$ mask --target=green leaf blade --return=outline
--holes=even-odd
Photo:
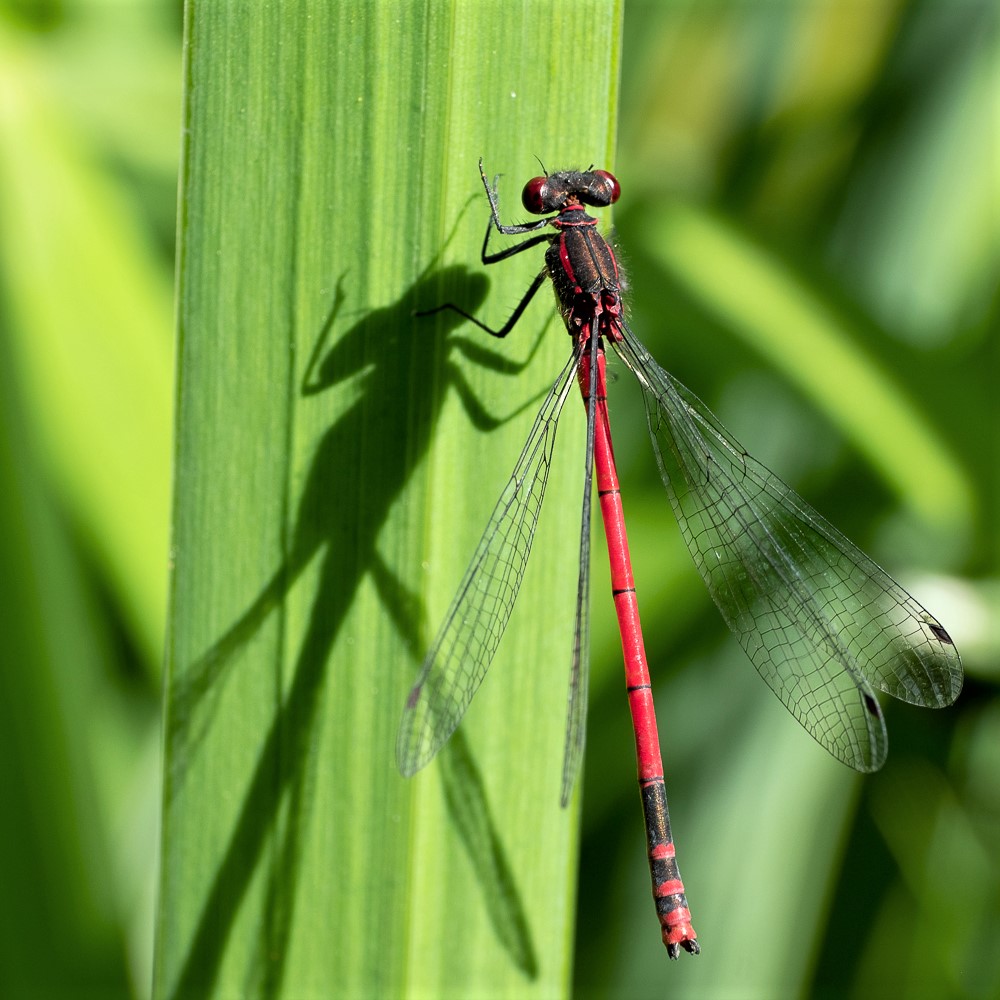
[[[546,5],[531,5],[518,17],[477,4],[385,4],[351,8],[303,4],[265,13],[196,9],[189,24],[188,152],[182,213],[179,423],[164,831],[156,995],[326,995],[332,990],[389,995],[475,990],[547,995],[568,990],[575,873],[574,811],[557,806],[572,626],[579,474],[571,443],[582,427],[580,407],[568,406],[560,444],[571,453],[554,468],[535,552],[509,632],[464,725],[427,772],[405,782],[394,768],[395,734],[408,686],[526,434],[541,391],[550,384],[570,347],[547,301],[533,308],[509,343],[491,344],[448,317],[417,321],[412,313],[454,296],[499,322],[540,265],[540,254],[487,277],[478,264],[486,208],[475,162],[512,173],[501,203],[512,211],[536,149],[556,166],[588,162],[610,149],[620,8],[597,3],[549,18],[558,47],[529,31]],[[597,20],[612,44],[592,74],[593,102],[563,129],[574,88],[567,52]],[[484,433],[483,414],[500,421]]]

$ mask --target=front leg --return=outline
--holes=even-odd
[[[499,330],[495,330],[458,306],[452,303],[446,303],[429,310],[417,312],[416,316],[428,316],[441,311],[448,310],[453,311],[491,335],[500,338],[506,337],[523,313],[529,303],[544,282],[547,276],[547,271],[542,271],[536,276],[509,319]]]
[[[492,188],[487,180],[483,167],[483,161],[480,157],[479,166],[481,178],[491,206],[491,223],[502,233],[506,235],[516,235],[535,231],[549,224],[550,218],[541,219],[535,222],[505,226],[500,222],[496,191],[499,175],[494,178],[494,183]],[[531,245],[530,242],[520,246]]]

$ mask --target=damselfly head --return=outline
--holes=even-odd
[[[620,194],[620,185],[611,173],[601,170],[584,171],[562,171],[531,179],[522,190],[522,202],[526,210],[537,215],[588,205],[595,207],[605,207],[616,202]]]

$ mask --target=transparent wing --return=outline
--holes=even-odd
[[[596,419],[596,394],[587,391],[584,396],[587,414],[585,445],[585,465],[579,553],[579,573],[573,648],[568,696],[567,721],[561,791],[561,805],[567,805],[582,762],[585,747],[589,670],[589,606],[590,548],[595,425]],[[590,371],[596,371],[599,340],[595,337],[588,341],[590,356]]]
[[[564,368],[544,401],[512,475],[498,501],[439,632],[425,658],[417,681],[408,698],[397,738],[397,761],[400,771],[408,777],[427,764],[455,730],[482,681],[509,620],[524,573],[550,469],[558,418],[574,381],[578,360],[577,352]]]
[[[662,369],[626,327],[623,342],[612,345],[642,386],[651,437],[665,487],[689,550],[721,614],[766,682],[803,727],[834,756],[860,771],[876,771],[884,761],[888,744],[883,718],[873,687],[912,704],[939,708],[952,703],[962,687],[962,662],[947,632],[933,616],[787,486],[750,457],[695,395]]]
[[[565,743],[560,804],[565,807],[568,803],[581,766],[585,746],[589,669],[589,543],[585,552],[581,551],[581,562],[577,601],[576,622],[569,686]],[[581,536],[581,550],[584,548],[583,538],[589,538],[589,516],[585,521]],[[589,503],[589,493],[585,503]]]

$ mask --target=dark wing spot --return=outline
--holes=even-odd
[[[880,713],[879,707],[877,702],[870,694],[864,694],[863,699],[867,710],[873,717],[878,717]]]
[[[948,633],[940,624],[934,623],[930,623],[929,627],[933,634],[939,641],[953,645],[953,641]]]

